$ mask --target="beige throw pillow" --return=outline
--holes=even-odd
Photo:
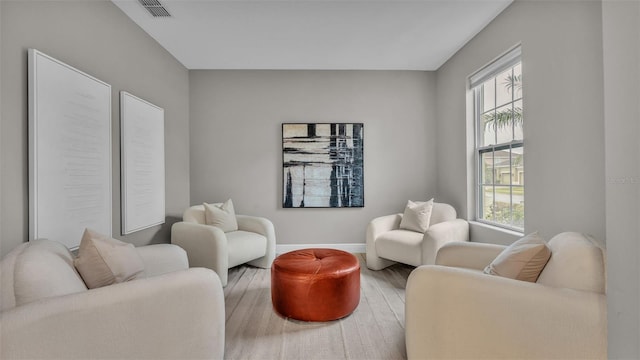
[[[429,201],[423,202],[416,202],[409,200],[406,205],[402,219],[399,226],[402,229],[424,233],[429,227],[431,215],[432,212],[434,199],[430,199]]]
[[[513,279],[532,282],[536,282],[540,274],[551,256],[551,252],[546,243],[536,232],[534,232],[518,240],[503,250],[483,271],[487,274],[496,275]]]
[[[88,288],[95,288],[131,280],[144,272],[144,264],[133,245],[106,236],[89,229],[85,229],[79,248],[78,257],[74,260],[74,264]]]
[[[218,227],[225,232],[229,232],[238,230],[238,227],[232,200],[230,199],[221,204],[212,204],[204,203],[205,213],[205,220],[206,224]]]

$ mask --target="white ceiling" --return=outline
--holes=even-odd
[[[135,0],[112,0],[118,7],[173,55],[188,69],[347,69],[370,70],[436,70],[514,0],[423,0],[413,1],[319,0],[285,1],[263,0],[253,1],[235,0],[231,1],[209,0],[159,0],[172,16],[168,18],[154,18]]]

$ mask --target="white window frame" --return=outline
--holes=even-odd
[[[518,45],[513,48],[470,76],[469,79],[469,87],[473,96],[473,107],[474,113],[473,117],[474,129],[474,167],[475,217],[475,221],[492,226],[506,229],[520,233],[524,233],[524,226],[521,228],[481,218],[483,211],[483,198],[482,187],[484,182],[482,178],[481,153],[486,152],[504,150],[510,150],[520,147],[524,150],[524,133],[522,140],[514,140],[508,142],[484,146],[480,146],[482,133],[480,129],[481,109],[481,95],[477,88],[488,80],[495,77],[504,71],[522,62],[521,59],[521,47]],[[510,204],[513,206],[513,190],[510,191]],[[494,194],[495,199],[495,192],[496,180],[493,178]],[[512,189],[514,184],[509,184],[510,188]],[[513,218],[513,208],[510,211]]]

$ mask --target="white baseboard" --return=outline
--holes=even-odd
[[[342,244],[276,244],[276,254],[281,254],[292,251],[297,250],[312,248],[328,248],[341,250],[352,253],[366,253],[366,245],[363,243],[344,243]]]

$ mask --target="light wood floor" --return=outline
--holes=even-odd
[[[318,323],[297,321],[280,317],[272,308],[270,288],[270,270],[243,265],[230,269],[228,285],[224,290],[226,306],[226,336],[225,359],[406,359],[406,353],[404,333],[404,306],[406,281],[413,267],[401,264],[397,264],[380,271],[371,271],[366,266],[363,254],[357,254],[361,265],[361,298],[358,307],[351,315],[337,321]]]

